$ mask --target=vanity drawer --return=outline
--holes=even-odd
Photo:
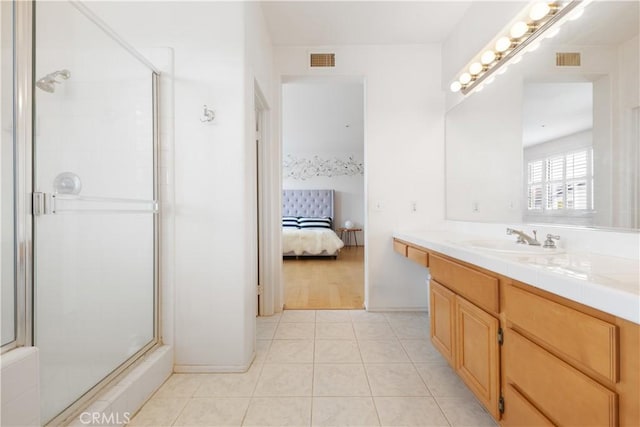
[[[617,394],[611,391],[514,331],[506,329],[503,353],[505,358],[504,365],[506,369],[506,384],[513,384],[527,396],[533,405],[546,415],[557,425],[588,426],[617,426]],[[505,409],[510,403],[505,399]]]
[[[429,261],[429,266],[432,277],[436,280],[450,289],[484,309],[495,314],[499,312],[499,302],[498,279],[478,271],[446,259],[437,255],[430,254]]]
[[[407,257],[411,260],[425,267],[429,267],[428,258],[428,253],[425,251],[411,246],[407,246]]]
[[[541,344],[562,356],[579,368],[584,368],[602,376],[613,383],[617,382],[619,377],[618,360],[618,328],[614,325],[511,285],[507,285],[504,290],[504,311],[508,320],[519,330],[529,335]]]
[[[501,423],[502,427],[529,427],[533,426],[548,427],[552,427],[555,425],[549,420],[510,384],[504,388],[505,411],[502,416]]]
[[[395,239],[393,241],[393,247],[394,251],[400,254],[405,257],[407,256],[407,251],[408,245]]]

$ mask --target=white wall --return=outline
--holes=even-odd
[[[522,94],[522,80],[516,76],[510,75],[501,80],[501,84],[488,86],[485,90],[470,97],[450,110],[446,117],[446,214],[448,219],[459,220],[496,221],[497,218],[504,221],[517,221],[521,220],[522,184],[520,179],[514,179],[522,174],[522,122],[521,118]]]
[[[444,95],[440,88],[440,45],[396,45],[374,46],[336,46],[336,68],[331,70],[312,70],[308,68],[308,47],[275,47],[275,58],[278,77],[282,80],[284,76],[325,76],[337,75],[363,77],[365,84],[365,149],[366,238],[365,305],[371,310],[411,308],[425,309],[427,305],[427,289],[424,269],[407,261],[392,251],[392,231],[399,229],[420,229],[444,218],[443,191],[443,127]],[[416,202],[417,212],[411,210],[412,200]]]
[[[291,158],[299,160],[313,160],[316,156],[323,161],[331,161],[335,160],[346,162],[351,159],[358,164],[364,162],[364,87],[362,81],[357,82],[334,80],[303,80],[284,83],[282,87],[282,140],[284,160]],[[349,219],[359,228],[364,227],[364,174],[324,176],[303,177],[290,177],[285,169],[283,176],[283,189],[335,189],[335,201],[334,228],[342,227],[345,220]],[[363,243],[363,234],[358,232],[359,243]]]
[[[247,121],[249,112],[248,77],[252,73],[260,80],[270,81],[269,72],[255,67],[249,72],[246,49],[260,43],[248,41],[245,19],[248,13],[243,3],[217,2],[181,2],[113,3],[106,2],[91,6],[127,40],[140,49],[151,47],[171,47],[174,53],[175,153],[175,369],[179,371],[203,371],[244,370],[250,363],[254,353],[255,303],[255,257],[254,198],[251,193],[255,180],[250,171],[255,158],[249,148]],[[200,118],[203,103],[216,111],[216,120],[212,123],[202,124]],[[139,25],[139,16],[152,16],[154,25]],[[251,39],[259,38],[259,33],[250,33]]]
[[[640,228],[640,142],[640,95],[640,85],[638,77],[640,73],[640,39],[637,35],[618,46],[618,102],[619,120],[618,125],[613,128],[619,132],[617,156],[614,160],[618,166],[615,172],[613,190],[613,201],[618,208],[613,219],[615,225],[630,228]],[[629,193],[633,197],[628,197]]]

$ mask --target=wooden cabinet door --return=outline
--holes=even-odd
[[[500,390],[499,371],[499,347],[498,338],[499,320],[461,297],[456,296],[456,369],[459,375],[496,420],[500,418],[499,405]]]
[[[533,426],[542,427],[554,427],[554,424],[541,413],[523,396],[509,383],[504,390],[505,410],[502,416],[501,427],[529,427]]]
[[[515,385],[535,407],[556,425],[565,426],[584,426],[613,427],[618,425],[617,394],[553,355],[513,330],[506,328],[504,341],[505,377],[506,383]],[[505,399],[505,409],[511,403]],[[520,422],[532,422],[529,418]]]
[[[455,331],[454,325],[455,319],[455,294],[431,279],[430,286],[430,334],[432,343],[440,352],[452,367],[455,367],[454,359]]]

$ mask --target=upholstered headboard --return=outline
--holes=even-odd
[[[329,217],[334,221],[334,190],[283,190],[282,205],[282,216],[311,217]]]

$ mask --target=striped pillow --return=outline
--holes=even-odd
[[[331,218],[327,217],[318,218],[308,217],[302,217],[298,219],[299,228],[303,229],[316,228],[322,228],[331,229]]]
[[[286,228],[299,228],[298,221],[298,217],[286,216],[285,215],[282,219],[282,226]]]

